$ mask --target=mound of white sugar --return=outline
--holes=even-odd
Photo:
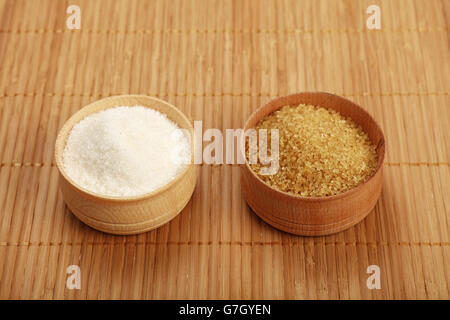
[[[190,160],[190,144],[188,138],[179,127],[164,114],[152,109],[141,106],[118,106],[88,116],[74,126],[69,135],[63,154],[63,162],[66,173],[75,183],[92,192],[112,196],[136,196],[151,192],[165,185],[175,178]]]

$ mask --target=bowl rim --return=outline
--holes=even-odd
[[[58,133],[55,143],[54,157],[56,165],[62,177],[77,191],[94,200],[125,203],[126,202],[135,202],[148,199],[155,196],[163,193],[184,178],[193,165],[194,148],[193,127],[189,118],[179,109],[170,103],[161,99],[151,96],[135,94],[118,95],[110,96],[97,100],[91,102],[72,114],[64,123]],[[120,105],[113,105],[94,111],[90,111],[80,120],[74,122],[74,118],[84,110],[92,107],[100,102],[113,101],[119,98],[133,98],[146,99],[150,102],[159,103],[164,105],[176,112],[186,123],[191,136],[190,142],[191,146],[191,163],[186,164],[182,170],[170,181],[166,184],[150,192],[134,196],[118,196],[106,195],[94,192],[87,189],[78,184],[69,177],[64,168],[63,159],[63,153],[67,140],[67,138],[75,124],[78,123],[89,115],[97,113],[101,111],[119,106]],[[150,105],[141,104],[142,106],[153,109]],[[177,123],[174,119],[169,119],[174,122],[180,127],[180,123]],[[167,114],[160,111],[162,113]]]
[[[352,195],[356,193],[371,181],[382,170],[385,156],[385,146],[386,144],[384,134],[378,123],[372,116],[372,115],[360,106],[352,101],[338,95],[326,92],[301,92],[292,94],[282,96],[272,99],[252,112],[250,116],[247,119],[244,126],[244,132],[248,129],[250,120],[252,120],[260,110],[275,102],[276,101],[292,97],[297,97],[309,94],[312,95],[324,95],[339,99],[349,104],[358,109],[358,111],[364,113],[375,125],[381,136],[380,142],[376,147],[377,149],[382,148],[382,152],[378,156],[376,169],[368,179],[356,186],[346,191],[330,196],[316,197],[318,196],[306,197],[297,195],[277,189],[271,186],[263,180],[251,169],[246,156],[244,156],[245,162],[243,165],[257,181],[265,187],[279,195],[294,200],[298,200],[310,202],[324,202],[342,199]],[[264,115],[265,116],[284,106],[283,104],[280,107]],[[245,140],[241,144],[242,148],[245,148]],[[246,138],[243,134],[243,139]],[[245,152],[245,149],[244,150],[240,152]]]

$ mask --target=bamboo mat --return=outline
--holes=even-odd
[[[450,109],[450,0],[382,0],[358,1],[344,0],[220,1],[206,0],[136,1],[79,0],[75,2],[44,0],[0,0],[0,298],[39,299],[155,298],[388,299],[450,299],[449,131]],[[344,96],[366,108],[382,126],[387,139],[387,154],[382,195],[373,212],[357,226],[335,235],[313,238],[293,236],[273,229],[250,212],[242,197],[237,166],[202,166],[193,198],[179,216],[159,229],[137,236],[112,236],[95,231],[78,221],[63,204],[58,188],[58,173],[53,162],[54,143],[58,130],[71,114],[92,101],[115,94],[136,93],[160,97],[177,106],[193,120],[203,120],[203,128],[240,128],[251,112],[274,97],[302,91],[326,91]],[[82,13],[81,31],[66,30],[66,7],[73,3],[80,5]],[[366,7],[375,3],[381,7],[382,29],[366,30]],[[66,267],[79,264],[81,271],[81,290],[66,289]],[[381,290],[369,290],[366,285],[368,266],[375,264],[381,269]]]

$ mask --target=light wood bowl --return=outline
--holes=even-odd
[[[55,152],[56,165],[60,173],[60,188],[65,202],[74,215],[89,226],[104,232],[115,234],[135,234],[145,232],[158,227],[172,219],[185,207],[192,195],[197,180],[197,169],[193,163],[186,166],[178,176],[166,185],[150,193],[141,196],[131,197],[117,197],[101,195],[88,191],[68,177],[64,169],[62,156],[68,136],[74,125],[89,115],[111,107],[120,106],[132,106],[139,105],[151,108],[164,113],[182,129],[187,129],[191,135],[191,153],[193,157],[193,128],[190,121],[182,112],[172,105],[160,99],[139,95],[123,95],[110,97],[96,101],[86,106],[74,114],[64,125],[60,131],[56,141]]]
[[[244,130],[252,128],[265,116],[282,107],[287,105],[310,104],[336,110],[343,115],[351,118],[362,127],[376,147],[378,158],[377,168],[373,175],[365,182],[350,190],[343,193],[327,197],[303,197],[294,195],[272,188],[256,175],[247,162],[241,166],[241,181],[243,194],[248,204],[255,213],[263,220],[274,227],[287,232],[299,235],[312,236],[326,235],[338,232],[355,225],[368,215],[374,207],[380,195],[382,186],[382,173],[385,150],[385,139],[382,131],[370,114],[354,103],[341,97],[332,94],[320,93],[300,93],[274,99],[254,112],[247,121]]]

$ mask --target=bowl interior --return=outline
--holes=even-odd
[[[84,107],[71,116],[66,122],[61,129],[56,140],[55,149],[55,158],[56,164],[60,172],[66,180],[81,192],[91,197],[107,200],[119,201],[136,200],[147,198],[160,192],[168,188],[179,179],[186,174],[189,166],[188,164],[172,181],[158,189],[142,195],[129,197],[108,196],[95,193],[85,189],[81,186],[75,183],[65,172],[63,162],[63,153],[68,136],[74,125],[89,115],[110,108],[118,106],[135,106],[137,105],[151,108],[167,115],[168,118],[176,123],[182,129],[186,129],[190,133],[191,153],[191,163],[193,163],[193,128],[188,118],[178,109],[169,103],[159,99],[147,96],[139,95],[122,95],[120,96],[114,96],[96,101]]]
[[[383,133],[380,127],[368,112],[356,104],[344,98],[332,94],[320,92],[300,93],[274,99],[254,112],[247,121],[245,125],[244,130],[254,127],[262,118],[284,106],[288,105],[309,104],[335,110],[339,112],[344,116],[349,117],[359,125],[368,134],[369,138],[376,147],[377,157],[377,167],[374,173],[363,184],[367,183],[380,169],[383,164],[385,152],[385,141]],[[349,193],[358,188],[359,186],[339,194],[327,197],[303,197],[295,195],[275,189],[263,181],[250,167],[246,157],[244,157],[246,166],[260,182],[275,191],[290,197],[315,200],[318,199],[333,199]],[[243,142],[241,145],[246,146]]]

